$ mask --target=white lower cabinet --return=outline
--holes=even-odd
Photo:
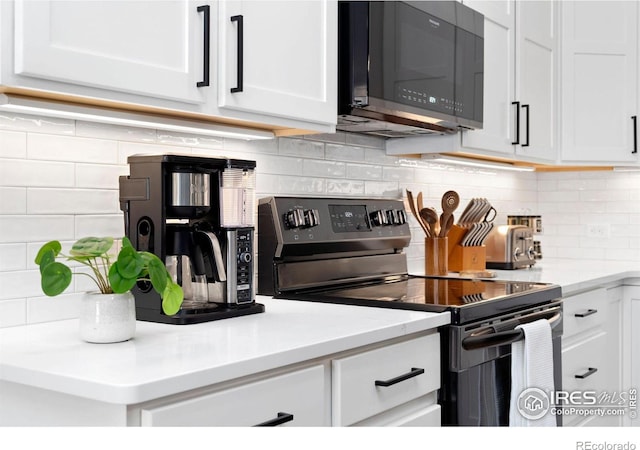
[[[574,414],[563,415],[563,426],[622,426],[622,417],[611,413],[615,408],[610,407],[605,399],[609,394],[614,402],[622,389],[623,359],[622,336],[622,286],[609,289],[599,288],[564,298],[564,326],[562,350],[562,390],[574,397],[566,404],[565,413],[569,408],[573,408]],[[604,415],[587,415],[582,413],[597,409],[602,410]],[[590,404],[595,395],[597,405]]]
[[[332,360],[332,423],[337,426],[348,426],[437,391],[440,385],[439,334],[435,334],[338,359]],[[418,413],[414,420],[418,422],[434,419],[429,414],[440,415],[433,408],[435,402],[428,399],[422,414]]]
[[[290,370],[282,369],[277,373],[241,383],[234,382],[209,387],[194,392],[130,407],[128,425],[155,426],[243,426],[266,425],[302,426],[441,426],[440,407],[437,403],[437,391],[440,386],[440,347],[439,334],[435,333],[381,346],[358,349],[324,358],[310,366],[298,366]]]

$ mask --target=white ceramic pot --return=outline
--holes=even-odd
[[[133,294],[129,292],[120,294],[104,294],[97,292],[88,292],[82,298],[79,318],[80,334],[82,340],[93,343],[112,343],[125,341],[130,339],[134,336],[136,324],[135,302]]]

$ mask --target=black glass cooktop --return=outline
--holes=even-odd
[[[276,297],[289,299],[369,306],[436,312],[451,311],[453,324],[462,324],[514,311],[538,304],[542,304],[561,297],[561,288],[555,285],[527,282],[409,276],[384,281],[294,293],[285,293]]]

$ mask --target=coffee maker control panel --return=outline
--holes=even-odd
[[[236,245],[235,247],[236,255],[235,259],[237,268],[236,277],[236,282],[237,304],[251,303],[253,300],[253,229],[241,229],[234,232]]]

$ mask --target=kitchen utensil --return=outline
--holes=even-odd
[[[445,224],[441,224],[440,237],[446,237],[448,234],[454,223],[455,219],[453,214],[452,214],[448,216],[447,223]]]
[[[428,236],[432,237],[436,237],[437,233],[437,229],[439,218],[438,220],[438,215],[435,209],[427,207],[420,210],[420,216],[426,225],[428,230]]]
[[[406,191],[410,209],[412,213],[425,233],[427,237],[431,236],[429,228],[426,225],[417,209],[416,203],[413,196],[412,192],[407,189]]]
[[[450,218],[455,210],[459,204],[459,195],[454,191],[448,191],[443,194],[441,202],[443,212],[440,217],[440,229],[439,236],[442,237],[446,236],[446,232],[450,229],[453,223],[447,228]]]

